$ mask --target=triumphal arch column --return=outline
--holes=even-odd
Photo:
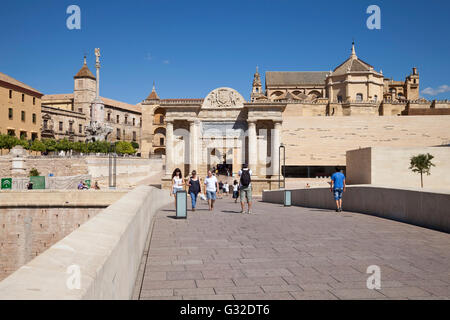
[[[268,101],[246,102],[240,93],[231,88],[221,87],[210,92],[205,99],[168,99],[161,101],[161,105],[166,111],[166,151],[165,176],[163,180],[163,187],[170,188],[172,171],[176,168],[180,168],[184,176],[188,176],[192,170],[196,170],[203,179],[209,169],[216,168],[225,176],[227,172],[236,175],[244,163],[248,164],[254,175],[252,184],[256,193],[260,193],[262,189],[272,189],[278,187],[279,164],[278,157],[278,149],[280,144],[282,117],[282,112],[287,104]]]

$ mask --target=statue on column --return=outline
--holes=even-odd
[[[96,61],[96,80],[97,84],[96,89],[96,97],[93,102],[91,106],[92,111],[92,115],[90,120],[90,124],[85,128],[86,134],[86,141],[106,141],[109,134],[112,132],[113,128],[105,123],[105,114],[104,105],[100,97],[99,91],[100,89],[100,49],[96,47],[95,51]]]

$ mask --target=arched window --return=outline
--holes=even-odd
[[[274,97],[278,97],[282,95],[284,93],[280,91],[276,91],[272,93],[271,96]]]
[[[356,101],[363,101],[363,94],[361,93],[357,93],[356,96]]]
[[[374,101],[377,102],[378,96],[376,95],[374,95]]]
[[[314,99],[321,97],[321,93],[319,91],[315,90],[312,91],[307,94]]]

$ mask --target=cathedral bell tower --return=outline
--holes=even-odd
[[[263,95],[262,91],[262,87],[260,75],[258,71],[258,65],[256,68],[256,72],[255,72],[252,86],[251,101],[252,102],[256,101],[257,98]]]

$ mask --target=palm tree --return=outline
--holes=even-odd
[[[421,186],[423,189],[423,174],[425,173],[430,176],[430,170],[432,166],[436,166],[430,161],[435,157],[428,153],[426,154],[420,154],[416,156],[411,157],[410,161],[410,165],[409,169],[410,169],[414,172],[419,172],[421,177]]]

